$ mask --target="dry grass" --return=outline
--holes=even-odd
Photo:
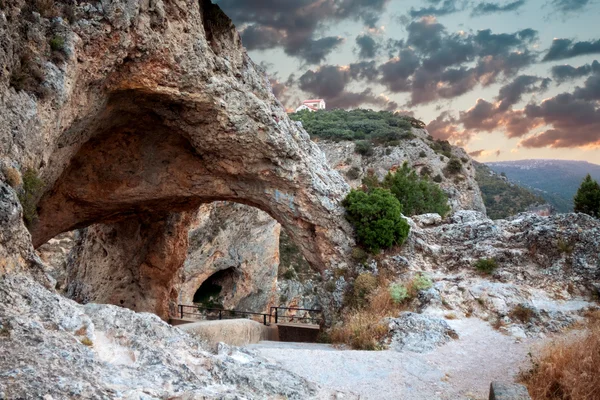
[[[532,359],[532,369],[526,373],[522,374],[523,383],[527,386],[530,394],[534,400],[589,400],[600,399],[600,323],[594,322],[583,338],[579,337],[574,340],[565,339],[552,343],[544,348],[537,359]]]
[[[517,320],[525,324],[530,322],[535,316],[535,312],[530,308],[524,305],[520,304],[513,308],[509,314],[509,317],[514,320]]]
[[[388,325],[380,322],[383,318],[397,315],[402,310],[403,306],[394,303],[388,289],[388,281],[382,280],[379,285],[367,298],[367,303],[364,307],[356,308],[347,311],[343,317],[343,323],[332,328],[331,333],[331,339],[334,344],[345,344],[357,350],[378,350],[382,349],[381,342],[388,333]]]
[[[5,166],[3,169],[3,172],[7,182],[13,189],[17,189],[22,183],[22,180],[20,172],[16,169],[9,166]]]

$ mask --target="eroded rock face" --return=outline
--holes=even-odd
[[[36,248],[62,232],[93,225],[98,237],[90,238],[91,243],[101,242],[106,231],[122,238],[136,225],[159,223],[166,215],[195,211],[201,204],[222,200],[246,204],[265,211],[283,225],[313,267],[319,270],[345,264],[352,235],[339,203],[349,188],[340,176],[327,166],[325,157],[304,131],[289,120],[283,108],[273,95],[266,76],[250,61],[230,20],[212,2],[187,0],[140,2],[122,0],[99,4],[78,3],[69,9],[57,3],[62,19],[36,14],[30,2],[9,0],[1,12],[0,35],[5,46],[0,47],[0,62],[8,73],[0,76],[0,156],[21,168],[31,167],[39,171],[46,186],[38,206],[39,216],[30,228]],[[173,281],[179,270],[170,262],[159,267],[156,262],[170,259],[162,249],[157,256],[147,251],[149,261],[131,263],[122,245],[105,247],[116,253],[107,255],[114,265],[138,265],[131,289],[139,300],[147,294],[141,292]],[[150,310],[164,317],[168,314],[165,298],[173,299],[170,286],[152,301],[135,301],[138,310]],[[148,243],[137,242],[134,248],[142,248],[178,235],[165,234],[163,239],[148,236]],[[35,70],[39,79],[22,83],[20,73]],[[152,277],[157,283],[138,284],[149,270],[143,265],[152,265]],[[65,45],[52,53],[49,42],[59,36]],[[108,293],[108,284],[102,298],[124,300],[119,293]],[[27,32],[27,45],[17,32]],[[177,248],[176,243],[164,246],[164,250]]]
[[[445,171],[449,158],[434,151],[429,145],[432,141],[426,130],[413,128],[412,132],[416,137],[409,140],[402,140],[399,146],[375,147],[373,156],[365,156],[355,153],[355,143],[347,141],[337,142],[319,141],[319,146],[325,153],[330,165],[341,173],[352,187],[360,186],[363,178],[370,172],[374,173],[379,179],[383,179],[386,174],[402,166],[404,162],[421,174],[427,173],[432,178],[439,175],[442,180],[439,184],[448,196],[452,211],[467,210],[473,210],[485,213],[485,207],[479,187],[475,179],[476,172],[472,160],[462,148],[452,146],[451,156],[461,160],[462,168],[459,174],[449,174]]]
[[[516,336],[544,332],[555,332],[581,319],[582,312],[591,307],[600,287],[600,221],[584,214],[560,214],[544,217],[533,213],[523,213],[506,220],[491,220],[476,212],[459,210],[449,221],[433,225],[423,224],[423,218],[416,218],[418,225],[410,218],[411,234],[399,254],[387,257],[384,263],[396,273],[399,280],[405,280],[416,272],[423,272],[433,278],[433,287],[427,291],[420,293],[415,305],[420,311],[440,315],[453,314],[453,317],[476,316],[502,327]],[[485,259],[494,259],[498,267],[489,274],[479,272],[475,267],[476,262]]]
[[[224,202],[219,202],[201,206],[189,234],[189,248],[181,275],[181,283],[178,300],[182,304],[192,304],[194,296],[201,285],[211,277],[215,277],[214,285],[221,286],[220,293],[214,297],[225,309],[237,309],[256,312],[266,312],[270,305],[274,305],[274,299],[279,261],[279,235],[281,226],[267,214],[255,208],[239,204]],[[219,271],[223,277],[219,280]]]
[[[142,310],[154,313],[164,318],[175,314],[177,301],[176,280],[178,272],[187,254],[188,231],[193,215],[189,213],[168,213],[170,214],[138,216],[111,224],[97,224],[87,228],[82,235],[79,244],[71,255],[67,265],[68,280],[65,294],[70,298],[82,303],[92,302],[117,305],[134,310]]]

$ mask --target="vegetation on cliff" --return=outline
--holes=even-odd
[[[377,111],[361,109],[349,110],[351,111],[339,110],[310,112],[307,109],[290,115],[290,119],[301,122],[304,128],[310,135],[312,139],[316,138],[335,141],[366,141],[374,143],[391,145],[398,144],[401,140],[415,138],[411,131],[412,127],[424,128],[424,123],[412,117],[387,111]],[[369,146],[362,144],[361,148]]]
[[[494,219],[503,219],[524,211],[529,207],[533,205],[546,203],[544,199],[527,189],[509,181],[504,176],[494,173],[490,168],[483,164],[474,162],[476,173],[476,180],[481,190],[484,202],[489,218]]]
[[[591,178],[589,173],[584,179],[579,188],[574,198],[574,211],[584,213],[600,219],[600,184]]]

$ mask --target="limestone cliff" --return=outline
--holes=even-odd
[[[44,187],[31,195],[27,209],[33,245],[37,247],[63,232],[90,226],[86,236],[95,257],[110,259],[111,269],[123,265],[128,272],[107,270],[102,279],[116,279],[124,283],[126,274],[134,277],[128,290],[119,285],[113,294],[108,284],[96,300],[114,302],[166,316],[178,298],[173,286],[186,255],[187,212],[195,212],[202,203],[224,200],[246,204],[265,211],[285,227],[313,267],[318,270],[345,264],[352,234],[339,203],[349,188],[340,176],[327,165],[324,155],[290,119],[273,95],[267,79],[249,59],[229,18],[209,1],[180,0],[144,2],[119,1],[88,3],[33,2],[6,0],[0,13],[0,63],[3,67],[0,83],[0,153],[4,178],[31,170],[41,178]],[[2,269],[11,269],[32,252],[26,240],[21,240],[19,252],[12,252]],[[137,250],[159,245],[159,249],[142,251],[145,256],[131,258],[123,242],[131,237]],[[162,238],[153,233],[152,226],[159,226]],[[18,179],[11,179],[16,189],[21,191]]]

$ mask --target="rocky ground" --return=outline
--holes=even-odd
[[[0,398],[56,399],[69,398],[94,399],[261,399],[269,398],[304,399],[352,398],[308,382],[303,378],[243,349],[220,346],[217,355],[206,351],[204,345],[177,328],[172,327],[152,314],[135,312],[115,306],[92,304],[83,306],[49,291],[33,281],[22,276],[5,275],[0,280]]]
[[[512,381],[520,371],[531,367],[528,354],[549,340],[537,338],[519,339],[495,330],[487,323],[477,318],[468,318],[459,320],[448,320],[447,324],[456,332],[457,337],[438,347],[434,346],[423,352],[413,352],[406,348],[400,350],[370,351],[345,350],[322,344],[307,344],[264,342],[246,347],[263,357],[277,362],[285,368],[324,387],[354,393],[362,399],[376,400],[400,399],[423,400],[487,400],[490,382],[495,380]],[[433,344],[424,340],[424,344]]]

